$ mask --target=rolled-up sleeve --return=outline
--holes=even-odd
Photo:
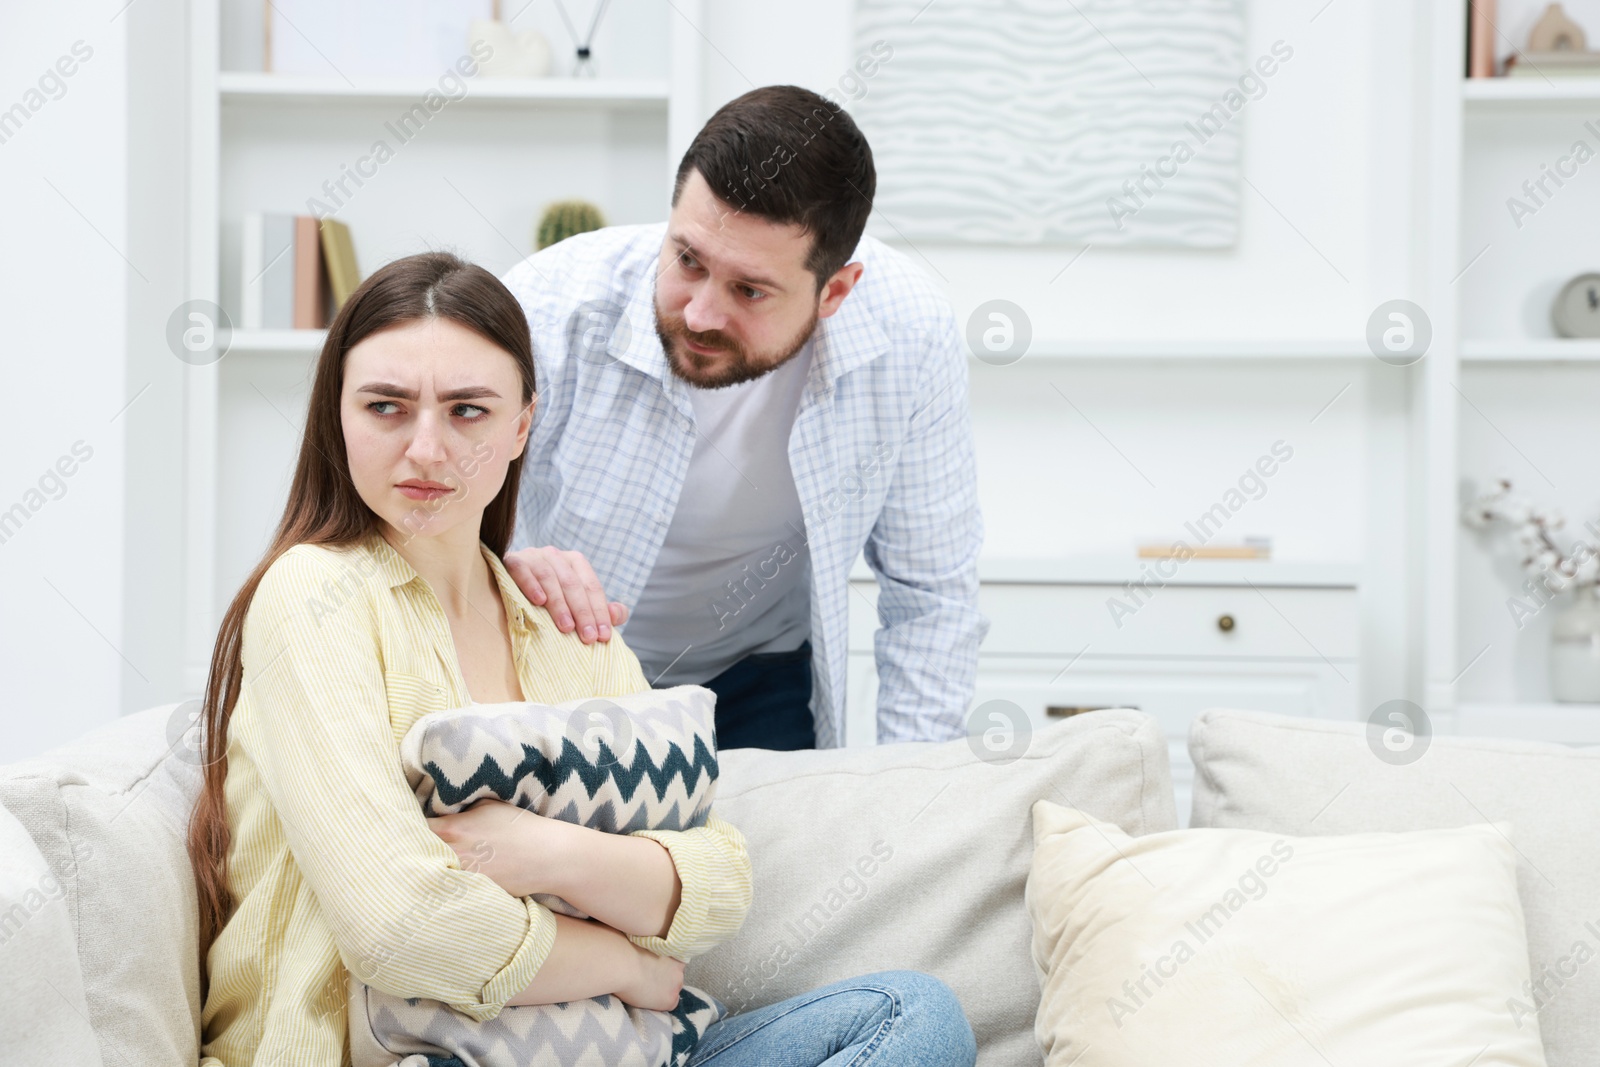
[[[753,880],[744,838],[738,830],[712,812],[703,826],[685,831],[635,831],[630,835],[649,838],[664,846],[671,854],[682,887],[680,901],[665,938],[650,936],[630,936],[631,942],[657,954],[688,961],[732,937],[741,927],[751,905]]]
[[[375,611],[359,590],[349,597],[349,576],[334,557],[310,546],[297,546],[274,562],[255,593],[242,633],[243,691],[229,733],[259,771],[299,873],[318,902],[346,968],[361,981],[391,995],[438,1000],[479,1021],[492,1019],[531,982],[552,948],[557,929],[552,912],[534,902],[511,897],[485,874],[464,868],[453,848],[432,832],[404,776],[389,717]]]
[[[738,830],[711,811],[704,826],[684,831],[658,830],[635,830],[629,835],[650,838],[669,850],[681,884],[680,902],[665,938],[639,935],[630,936],[630,941],[656,954],[688,961],[730,938],[742,926],[753,899],[753,878],[744,839]],[[595,694],[602,696],[618,696],[650,689],[637,659],[619,635],[614,635],[610,641],[593,644]]]

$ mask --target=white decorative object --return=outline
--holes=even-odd
[[[1521,591],[1525,596],[1512,598],[1508,603],[1519,625],[1544,607],[1555,595],[1572,588],[1576,601],[1556,616],[1553,624],[1550,663],[1552,696],[1559,702],[1600,703],[1600,598],[1596,597],[1600,576],[1600,554],[1593,543],[1578,538],[1569,549],[1561,549],[1552,534],[1566,524],[1558,511],[1542,509],[1513,494],[1512,482],[1502,477],[1494,490],[1473,500],[1462,513],[1465,525],[1482,529],[1499,520],[1513,525],[1524,554],[1520,564],[1529,577]]]
[[[1497,480],[1495,489],[1474,499],[1463,511],[1463,522],[1470,527],[1482,529],[1497,521],[1503,521],[1516,527],[1516,535],[1524,554],[1521,565],[1532,581],[1541,584],[1549,594],[1559,593],[1574,585],[1594,587],[1600,580],[1600,557],[1594,545],[1580,539],[1568,550],[1562,550],[1552,535],[1565,526],[1565,517],[1557,510],[1539,508],[1524,498],[1514,495],[1511,480],[1502,478]]]
[[[492,0],[316,0],[272,0],[267,6],[267,41],[265,69],[273,73],[315,76],[343,81],[364,76],[411,77],[437,77],[463,59],[466,27],[474,20],[491,16]]]
[[[848,70],[832,97],[842,100],[870,140],[878,173],[874,231],[889,239],[1029,244],[1082,243],[1220,248],[1237,242],[1240,187],[1241,130],[1252,100],[1267,94],[1270,76],[1294,49],[1278,41],[1277,56],[1245,57],[1243,0],[1001,0],[985,3],[929,3],[925,0],[857,0],[856,55],[880,61]]]
[[[1552,696],[1559,702],[1600,703],[1600,599],[1593,584],[1578,588],[1574,602],[1556,617],[1553,624],[1550,660]]]
[[[1558,336],[1568,338],[1600,338],[1600,274],[1590,272],[1578,275],[1565,284],[1552,306],[1552,323]]]
[[[490,20],[473,20],[468,30],[468,52],[476,57],[487,52],[487,57],[479,61],[479,74],[485,77],[521,77],[536,78],[549,76],[552,66],[552,52],[548,39],[536,30],[514,31],[505,22]]]
[[[597,0],[587,35],[580,37],[572,20],[562,0],[553,0],[573,42],[575,50],[572,77],[595,77],[597,72],[593,60],[592,46],[596,33],[609,5],[610,0]]]

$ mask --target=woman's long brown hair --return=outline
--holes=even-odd
[[[229,884],[228,863],[230,835],[225,802],[228,724],[242,686],[241,638],[244,621],[262,576],[283,553],[297,544],[344,545],[361,541],[378,527],[378,518],[358,495],[350,476],[341,418],[341,395],[346,358],[351,347],[378,331],[421,319],[444,318],[474,331],[512,356],[520,370],[524,406],[534,399],[535,375],[529,328],[519,303],[492,274],[449,253],[431,252],[396,260],[377,271],[352,294],[331,324],[316,368],[302,441],[286,506],[269,548],[241,587],[223,618],[212,654],[202,710],[203,784],[189,825],[187,845],[198,892],[200,928],[199,947],[202,1006],[209,986],[207,955],[236,906]],[[507,552],[513,532],[522,456],[510,462],[505,482],[483,513],[479,539],[499,556]]]

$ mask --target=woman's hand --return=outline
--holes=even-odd
[[[429,828],[457,853],[463,869],[484,873],[510,895],[518,897],[554,891],[547,876],[578,827],[493,798],[485,798],[460,812],[427,820]]]
[[[497,799],[485,798],[456,814],[428,819],[429,828],[455,850],[464,869],[483,872],[510,895],[552,894],[599,921],[629,935],[666,937],[682,897],[681,881],[668,848],[650,838],[608,833],[543,816]]]
[[[660,956],[634,945],[637,955],[637,972],[633,979],[615,992],[619,999],[636,1007],[660,1011],[672,1011],[678,1006],[684,980],[685,963],[672,957]]]

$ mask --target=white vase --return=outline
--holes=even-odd
[[[1554,619],[1550,660],[1552,696],[1559,702],[1586,703],[1600,703],[1600,599],[1593,584],[1584,584],[1575,591],[1573,602]]]
[[[546,38],[536,30],[515,32],[505,23],[492,20],[473,20],[469,27],[469,51],[479,56],[484,49],[472,46],[487,46],[488,57],[479,61],[479,72],[486,77],[545,77],[550,74],[552,63],[551,48]]]

